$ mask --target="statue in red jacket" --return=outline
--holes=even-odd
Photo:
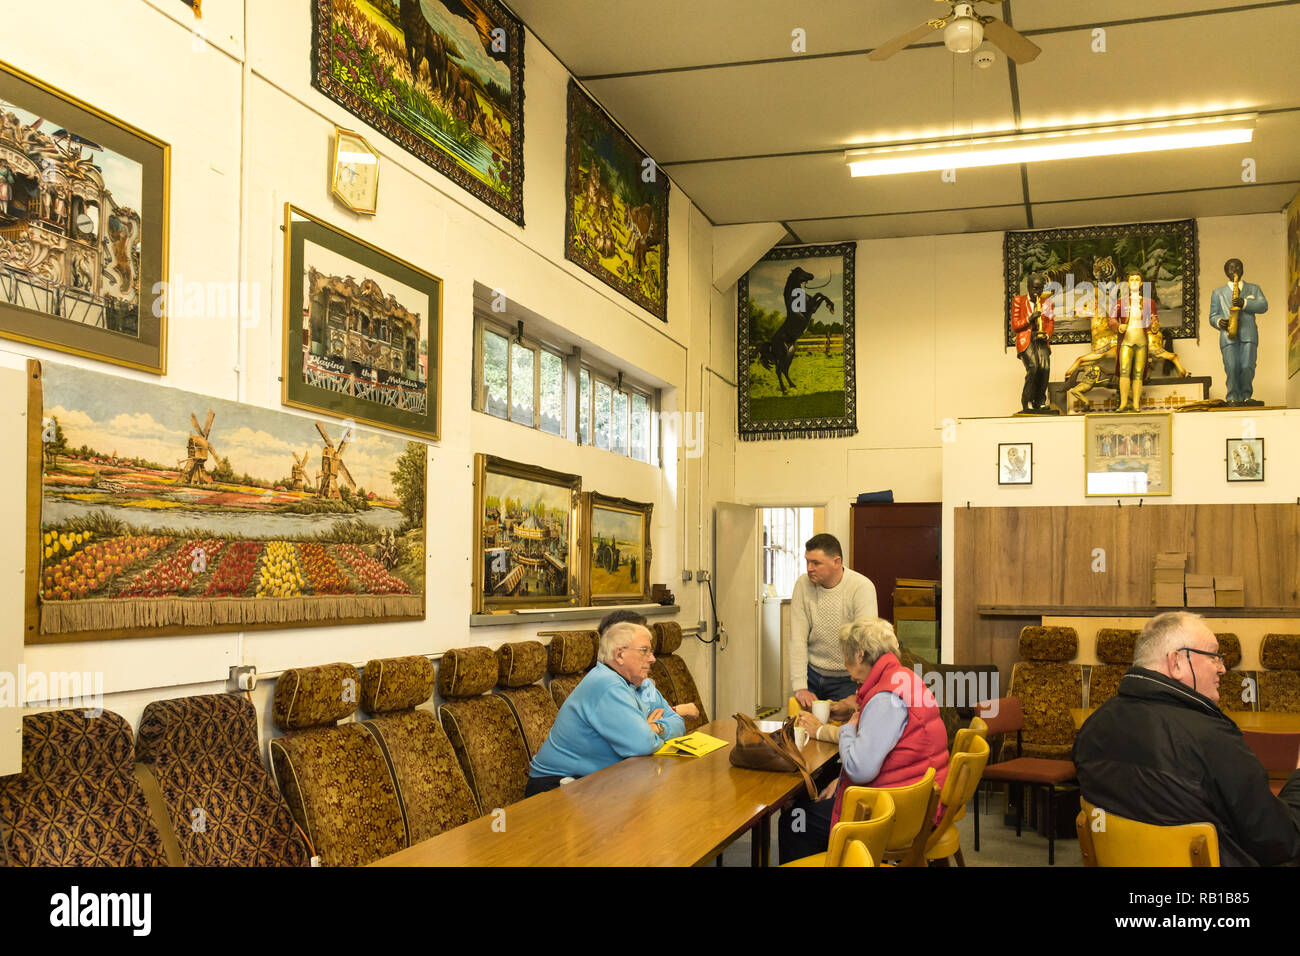
[[[1050,371],[1050,339],[1054,325],[1054,309],[1050,297],[1044,295],[1045,281],[1040,274],[1031,274],[1028,280],[1028,294],[1014,296],[1012,303],[1012,329],[1016,334],[1017,354],[1024,364],[1026,371],[1022,395],[1022,414],[1053,414],[1057,412],[1047,404],[1047,388]]]

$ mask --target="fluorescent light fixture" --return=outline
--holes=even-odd
[[[1025,163],[1053,160],[1127,154],[1251,142],[1258,114],[1245,114],[1060,130],[952,140],[922,144],[873,147],[845,152],[845,160],[855,177]]]

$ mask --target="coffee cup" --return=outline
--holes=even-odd
[[[802,750],[806,746],[810,739],[810,733],[801,727],[794,727],[794,739],[797,747]]]
[[[831,703],[829,700],[816,700],[812,705],[811,710],[816,719],[824,724],[829,722]]]

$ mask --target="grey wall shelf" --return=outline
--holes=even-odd
[[[577,608],[559,608],[551,610],[521,611],[498,614],[471,614],[470,627],[527,625],[571,621],[597,621],[615,609],[628,609],[637,611],[647,617],[673,616],[681,612],[679,605],[640,604],[636,605],[613,605]]]

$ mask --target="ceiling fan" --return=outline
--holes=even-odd
[[[974,51],[986,37],[1018,64],[1025,64],[1035,59],[1042,50],[1003,21],[990,16],[980,16],[975,13],[973,3],[950,0],[936,0],[948,4],[951,9],[947,16],[930,20],[874,49],[867,57],[871,60],[882,61],[937,30],[943,30],[944,45],[954,53],[969,53]],[[975,0],[989,3],[997,0]]]

